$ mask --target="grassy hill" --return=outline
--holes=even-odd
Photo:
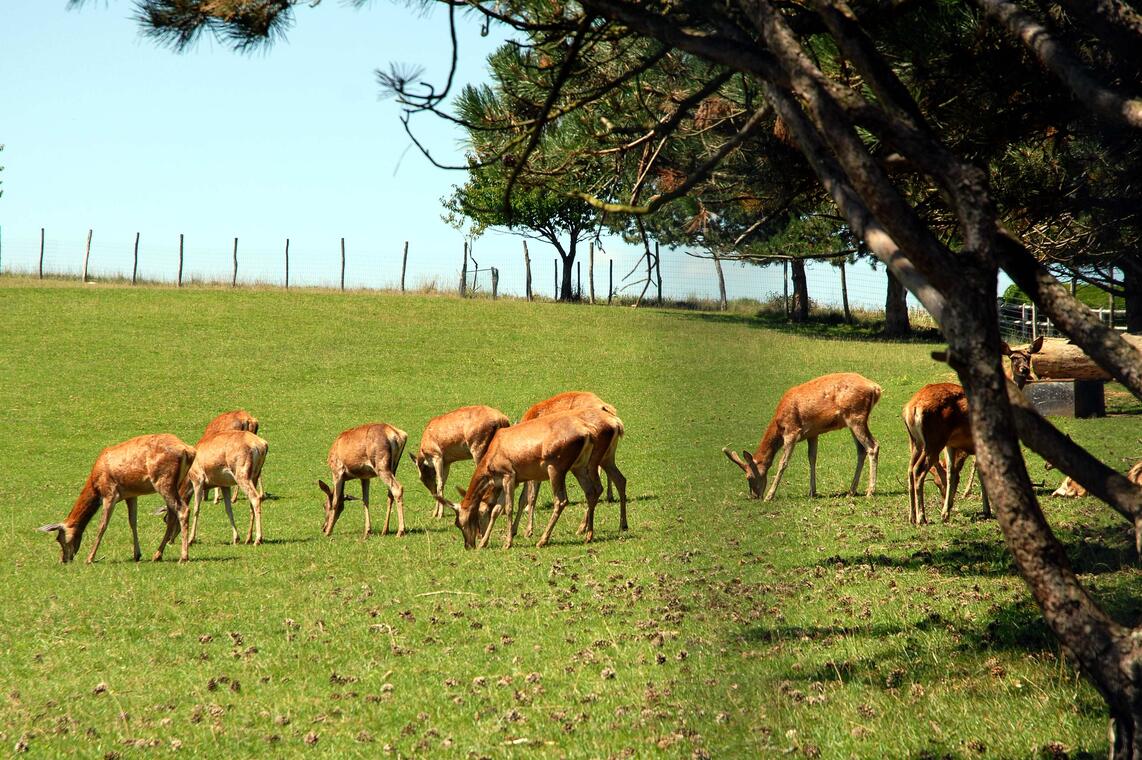
[[[153,756],[180,749],[193,755],[482,756],[859,757],[1028,757],[1106,753],[1105,707],[1064,659],[1011,565],[996,522],[979,520],[979,496],[960,500],[951,522],[915,529],[906,524],[906,440],[898,410],[921,384],[950,377],[925,345],[808,338],[766,329],[750,317],[383,294],[82,286],[0,278],[0,541],[9,580],[0,587],[0,739],[38,755]],[[602,505],[591,546],[575,538],[582,500],[577,488],[549,546],[465,551],[452,521],[431,519],[432,502],[406,461],[397,474],[405,486],[410,535],[360,537],[361,511],[351,502],[330,540],[320,535],[325,454],[337,432],[364,421],[383,420],[409,431],[412,449],[429,417],[463,404],[488,403],[517,418],[531,403],[563,389],[591,389],[616,405],[628,431],[617,458],[629,481],[631,531],[619,535],[615,506]],[[173,432],[192,444],[212,415],[241,405],[259,417],[269,446],[264,546],[230,546],[223,509],[206,504],[190,564],[132,562],[125,506],[118,505],[95,565],[59,565],[58,546],[34,528],[66,516],[100,448],[145,432]],[[799,449],[774,502],[748,501],[744,476],[720,454],[723,445],[752,449],[784,389],[839,369],[859,371],[885,388],[870,427],[881,443],[879,490],[874,499],[844,497],[855,459],[851,437],[842,432],[820,439],[818,499],[809,500],[805,448]],[[1129,530],[1107,510],[1084,499],[1046,507],[1079,572],[1117,615],[1139,617],[1138,572]],[[1114,461],[1139,456],[1135,417],[1059,422],[1077,440]],[[139,535],[147,557],[161,536],[157,497],[145,497]],[[1031,475],[1053,486],[1058,477],[1033,461]],[[466,484],[472,465],[458,464],[449,483]]]

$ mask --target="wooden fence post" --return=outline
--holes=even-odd
[[[468,244],[465,240],[463,247],[463,259],[459,291],[459,295],[463,298],[466,294],[467,290],[467,272],[468,250]]]
[[[532,277],[530,261],[527,244],[527,240],[523,240],[523,245],[525,269],[525,291],[526,299],[529,303],[533,300],[532,283]]]
[[[287,237],[285,245],[285,287],[288,291],[289,287],[289,247],[290,241]]]
[[[342,236],[341,241],[341,265],[340,286],[340,290],[343,292],[345,288],[345,268],[346,264],[345,247],[345,240]]]
[[[86,245],[82,276],[82,282],[86,283],[88,279],[88,265],[92,240],[93,230],[89,228],[89,233],[87,237],[87,241]]]
[[[45,232],[44,228],[41,228],[41,243],[40,247],[39,270],[39,279],[43,280],[43,270],[44,250]]]
[[[1108,291],[1108,310],[1109,318],[1108,327],[1113,330],[1115,326],[1114,301],[1114,297],[1113,292]]]
[[[181,288],[182,286],[183,265],[184,259],[184,235],[180,232],[179,239],[179,259],[177,279],[177,287]]]
[[[400,284],[400,289],[402,293],[405,292],[405,280],[407,261],[409,242],[405,240],[404,244],[401,275]]]
[[[498,268],[491,268],[492,292],[492,296],[493,300],[497,300],[498,292],[499,272]]]
[[[238,267],[238,238],[235,236],[233,251],[233,264],[232,287],[236,287],[236,282]]]
[[[655,247],[655,267],[657,282],[657,304],[662,305],[663,301],[662,288],[661,261],[659,244],[656,240]]]
[[[608,297],[607,302],[609,306],[612,302],[613,292],[613,271],[614,259],[612,258],[609,262],[608,291]]]
[[[134,247],[132,282],[133,285],[137,284],[138,253],[140,238],[140,233],[137,231]]]
[[[589,245],[589,301],[592,305],[595,304],[594,275],[594,257],[595,249],[594,244],[592,241]]]

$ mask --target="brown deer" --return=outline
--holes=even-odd
[[[1050,495],[1059,497],[1074,498],[1084,497],[1088,495],[1087,489],[1072,478],[1067,475],[1056,490]],[[1142,461],[1139,461],[1127,472],[1126,477],[1132,482],[1138,485],[1142,486]]]
[[[847,427],[851,431],[857,450],[856,470],[848,493],[855,496],[866,456],[870,463],[867,496],[875,492],[879,446],[868,427],[869,417],[882,392],[881,386],[856,373],[835,373],[822,376],[786,391],[779,401],[775,412],[755,452],[742,451],[743,457],[728,448],[723,448],[723,453],[746,473],[751,498],[769,500],[773,498],[796,443],[807,440],[810,469],[810,497],[816,496],[816,464],[818,436]],[[779,448],[783,452],[773,482],[766,493],[767,473]]]
[[[203,440],[217,433],[231,431],[247,431],[255,434],[259,433],[259,421],[242,408],[220,414],[208,423],[202,435]],[[264,498],[265,492],[260,477],[257,481],[258,494]],[[220,490],[216,488],[214,492],[213,503],[217,504],[219,500]]]
[[[133,558],[137,562],[141,557],[137,526],[137,497],[154,493],[160,494],[165,502],[166,531],[153,559],[159,562],[166,544],[182,531],[180,562],[188,559],[187,505],[182,496],[185,482],[195,457],[195,449],[169,434],[139,436],[101,450],[71,512],[63,522],[45,525],[38,529],[44,532],[55,532],[62,551],[61,561],[68,564],[77,554],[85,528],[101,505],[104,511],[95,539],[86,561],[93,562],[116,502],[126,500],[133,541]]]
[[[903,414],[910,441],[909,487],[910,503],[909,519],[914,524],[926,521],[923,493],[924,482],[929,472],[933,475],[944,501],[941,520],[948,521],[962,469],[968,457],[974,455],[966,402],[961,385],[946,383],[925,386],[904,407]],[[1009,359],[1004,365],[1005,376],[1021,390],[1030,380],[1032,355],[1042,350],[1043,338],[1039,337],[1026,347],[1014,349],[1001,341],[1000,354]],[[964,496],[970,491],[975,476],[975,466],[973,462]],[[987,495],[983,492],[983,517],[991,517]],[[925,463],[929,464],[923,474],[916,474],[915,469]],[[940,441],[945,439],[953,443],[940,446]],[[940,462],[940,453],[944,451],[944,463]],[[924,394],[928,388],[937,389]]]
[[[221,491],[232,530],[232,543],[237,544],[239,537],[232,509],[231,488],[237,486],[245,493],[250,504],[251,516],[245,543],[261,544],[263,539],[261,520],[261,506],[263,499],[257,487],[268,450],[268,442],[253,433],[239,430],[228,430],[204,437],[196,445],[197,454],[186,482],[193,491],[194,503],[189,542],[196,542],[199,511],[205,491],[212,486]]]
[[[435,499],[434,517],[442,517],[444,508],[450,504],[443,494],[451,463],[469,459],[479,462],[498,429],[511,425],[510,420],[500,411],[488,406],[477,405],[463,407],[431,419],[424,429],[417,453],[409,452],[409,456],[417,468],[419,478]]]
[[[617,417],[617,412],[614,406],[604,401],[593,392],[569,391],[563,392],[535,404],[526,411],[520,421],[528,421],[552,413],[580,409],[599,409]],[[628,530],[626,512],[626,480],[614,461],[614,451],[603,457],[602,466],[607,476],[607,502],[613,501],[612,482],[618,487],[620,496],[620,530]],[[521,496],[520,507],[522,512],[525,499],[528,519],[525,535],[530,537],[533,531],[535,506],[540,488],[539,482],[529,482]]]
[[[941,517],[945,522],[949,519],[958,484],[959,475],[967,456],[974,455],[974,444],[971,434],[967,400],[963,388],[955,383],[939,383],[923,386],[904,406],[902,412],[903,421],[909,436],[910,450],[908,478],[909,500],[909,521],[913,524],[927,523],[924,499],[924,483],[931,470],[944,496],[944,502]],[[989,503],[985,491],[983,497],[983,514],[990,517]],[[940,462],[941,454],[945,454],[946,464]]]
[[[372,478],[380,478],[388,488],[386,516],[382,534],[387,535],[394,499],[398,510],[398,537],[406,533],[403,511],[403,488],[394,476],[407,441],[407,432],[385,423],[370,423],[347,430],[341,433],[332,445],[328,455],[328,464],[332,472],[333,484],[332,488],[320,479],[318,485],[325,495],[325,517],[323,533],[330,536],[348,498],[344,492],[346,481],[360,479],[365,519],[364,538],[368,539],[371,529],[371,521],[369,509],[369,485]]]
[[[504,510],[509,524],[504,548],[511,546],[515,526],[511,518],[515,487],[519,482],[550,480],[555,497],[553,514],[536,547],[547,545],[556,522],[567,503],[566,476],[570,472],[583,488],[587,501],[587,513],[583,525],[586,541],[593,540],[593,510],[603,490],[597,472],[604,455],[622,433],[622,421],[608,412],[587,409],[550,414],[500,430],[478,465],[459,505],[453,505],[466,548],[485,547],[489,541],[496,517]]]

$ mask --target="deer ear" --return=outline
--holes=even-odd
[[[65,527],[59,523],[54,523],[41,526],[37,530],[40,532],[51,533],[49,532],[62,531]]]
[[[751,453],[747,449],[742,451],[743,458],[747,465],[747,471],[753,474],[758,474],[758,469]]]
[[[1032,343],[1030,347],[1030,353],[1037,353],[1041,350],[1043,343],[1043,336],[1039,336]]]
[[[458,486],[455,486],[457,492],[460,494],[461,498],[462,498],[466,497],[467,493],[464,489]]]
[[[328,496],[332,499],[332,490],[324,481],[319,479],[317,482],[318,487]]]
[[[415,464],[419,466],[419,463],[415,455],[412,451],[409,451],[408,454],[409,459]]]
[[[1001,355],[1006,356],[1010,356],[1011,352],[1010,346],[1005,342],[1001,342],[1000,351]]]

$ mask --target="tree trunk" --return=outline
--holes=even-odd
[[[1126,331],[1131,334],[1142,334],[1142,262],[1139,262],[1138,257],[1142,252],[1136,252],[1130,260],[1121,262],[1121,268],[1124,274],[1123,286],[1125,291]]]
[[[852,324],[853,321],[850,309],[848,297],[846,274],[845,266],[845,262],[843,259],[839,265],[840,273],[843,309],[844,319],[847,324]]]
[[[903,286],[890,270],[886,270],[888,283],[885,311],[885,325],[884,334],[889,337],[902,337],[910,335],[911,329],[907,306],[907,292]]]
[[[573,246],[567,256],[561,253],[562,267],[562,274],[560,290],[560,301],[571,302],[574,297],[573,279],[575,252]]]
[[[717,254],[713,254],[713,258],[718,279],[719,289],[719,308],[722,312],[727,310],[727,299],[724,275],[720,259]]]
[[[794,258],[791,262],[791,274],[793,285],[793,303],[791,313],[791,320],[796,323],[803,323],[808,321],[809,315],[809,299],[807,289],[807,282],[804,259]]]
[[[949,360],[957,371],[967,393],[979,473],[1016,564],[1049,625],[1062,644],[1068,658],[1074,661],[1106,700],[1111,712],[1111,758],[1142,758],[1142,693],[1138,683],[1142,678],[1142,644],[1133,643],[1129,630],[1110,619],[1083,589],[1066,556],[1064,548],[1054,536],[1036,499],[1017,438],[1005,380],[998,358],[999,338],[995,303],[986,290],[968,285],[950,296],[960,307],[950,311],[943,327],[949,342]]]

